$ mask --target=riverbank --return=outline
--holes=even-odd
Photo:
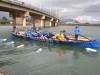
[[[0,26],[13,26],[13,24],[0,24]],[[22,26],[22,24],[16,24],[16,26]],[[27,24],[25,25],[29,25],[31,24]]]
[[[100,26],[100,24],[79,24],[79,26]],[[77,24],[58,24],[58,26],[75,26]],[[13,26],[13,24],[0,24],[0,26]],[[18,26],[22,26],[22,24],[15,24]],[[28,24],[26,25],[30,25],[32,24]]]
[[[100,24],[79,24],[79,26],[100,26]],[[59,26],[75,26],[77,24],[70,24],[60,23]]]

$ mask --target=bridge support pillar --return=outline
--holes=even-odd
[[[45,20],[43,19],[41,19],[41,27],[45,27]]]
[[[17,28],[16,27],[16,15],[17,14],[13,13],[13,29]]]
[[[44,27],[47,27],[45,26],[46,24],[45,25],[46,21],[44,20]]]
[[[53,26],[57,26],[58,24],[58,20],[54,21],[53,22]]]
[[[26,29],[26,17],[29,16],[29,12],[27,11],[25,12],[24,12],[22,17],[23,19],[22,18],[23,24],[23,28]]]
[[[58,20],[56,20],[55,25],[56,27],[58,24]]]
[[[26,17],[23,17],[22,22],[23,20],[23,28],[26,29]]]
[[[52,21],[50,21],[50,26],[49,24],[50,28],[52,25]]]
[[[41,22],[40,26],[43,27],[45,27],[45,16],[44,14],[41,18]]]
[[[57,22],[55,22],[54,26],[57,26]]]
[[[35,28],[35,19],[33,19],[33,28]]]
[[[51,28],[53,19],[54,18],[50,19],[50,23],[49,25]]]
[[[33,28],[35,28],[35,17],[32,17],[33,21],[32,22]]]

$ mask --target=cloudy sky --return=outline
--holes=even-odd
[[[100,23],[100,0],[19,0],[24,2],[26,2],[24,3],[30,4],[34,6],[44,10],[50,12],[55,15],[59,17],[61,21],[66,21],[66,19],[74,19],[80,21],[78,22],[83,22],[96,23]],[[8,13],[4,14],[6,13],[1,13],[0,16],[6,14],[4,15],[8,16]]]

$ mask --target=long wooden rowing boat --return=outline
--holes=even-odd
[[[72,45],[80,46],[89,47],[100,47],[99,40],[100,39],[90,39],[90,40],[85,38],[79,37],[79,40],[77,41],[72,40],[74,39],[74,38],[70,36],[68,36],[71,40],[64,41],[56,40],[46,39],[42,39],[38,37],[25,37],[23,34],[22,36],[23,32],[19,35],[17,34],[13,34],[15,33],[11,32],[11,36],[14,37],[24,38],[38,41],[46,42],[51,43],[64,44],[69,45],[67,44]]]

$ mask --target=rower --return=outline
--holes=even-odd
[[[28,35],[28,31],[27,28],[25,32],[24,30],[24,36],[27,36]]]
[[[54,29],[52,32],[52,34],[55,36],[57,34]]]
[[[52,31],[51,29],[47,36],[48,39],[50,39],[54,36],[52,32]]]
[[[62,32],[64,36],[65,39],[68,40],[70,39],[67,37],[67,34],[65,30],[62,31],[64,32]]]
[[[14,31],[15,34],[20,34],[19,31],[19,29],[17,27]]]
[[[39,30],[38,36],[39,38],[43,38],[43,35],[41,30]]]
[[[47,38],[49,32],[48,31],[48,30],[44,29],[46,30],[42,31],[44,38],[48,39]]]
[[[66,39],[65,39],[63,34],[61,30],[59,33],[54,36],[53,35],[53,39],[57,39],[61,41],[66,41]]]

